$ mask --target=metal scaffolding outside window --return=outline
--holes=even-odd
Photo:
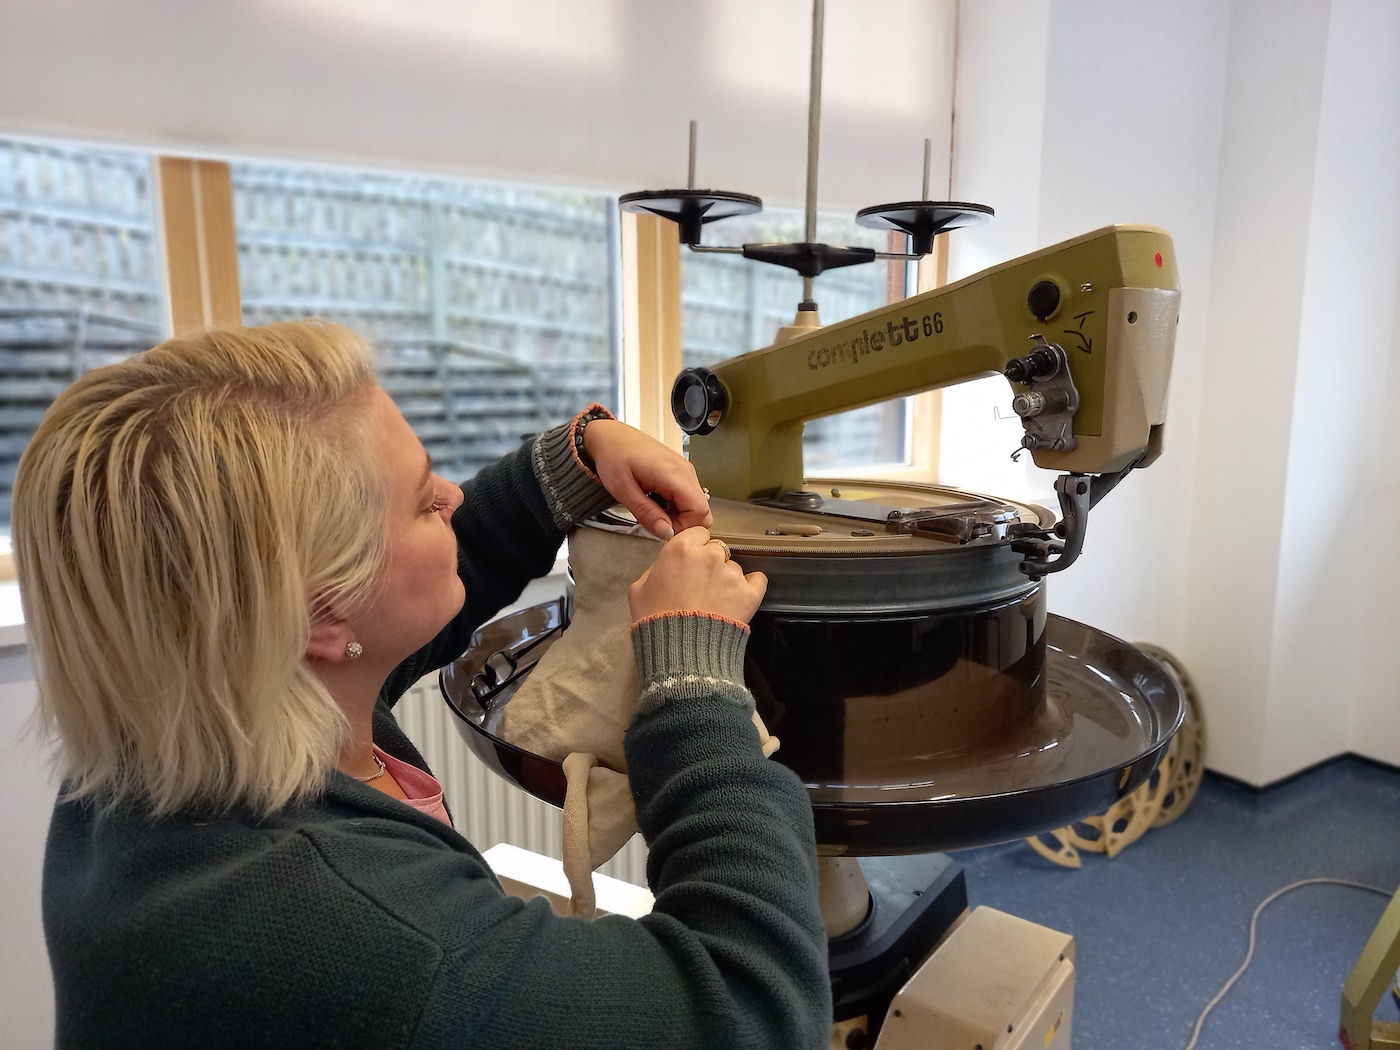
[[[317,316],[345,324],[366,336],[377,350],[382,381],[441,468],[462,479],[517,446],[522,436],[562,421],[593,400],[617,409],[620,398],[620,280],[617,200],[607,194],[281,163],[233,163],[233,198],[244,324]],[[11,490],[19,457],[53,398],[83,372],[149,347],[168,335],[150,153],[0,137],[0,544],[8,532]],[[734,257],[686,254],[682,274],[684,365],[707,364],[769,344],[778,327],[789,322],[800,294],[800,278]],[[816,472],[906,461],[909,411],[902,401],[815,421],[807,427],[808,464]],[[816,287],[825,322],[879,307],[891,298],[886,268],[871,266],[824,274]],[[727,240],[791,240],[802,232],[799,213],[772,210],[726,228]],[[876,246],[882,235],[824,215],[825,239]]]
[[[156,231],[149,154],[0,138],[0,543],[8,533],[12,488],[19,457],[51,402],[70,382],[90,370],[148,348],[164,336],[162,279],[157,264]]]
[[[728,358],[770,345],[780,327],[791,324],[802,293],[802,278],[795,273],[733,255],[682,253],[682,366],[707,367]],[[803,429],[804,464],[810,475],[907,463],[910,410],[906,400],[898,400],[812,421]],[[816,281],[814,292],[824,325],[870,311],[906,294],[902,272],[892,297],[887,265],[853,266],[824,273]],[[804,215],[798,210],[767,209],[750,217],[731,218],[707,228],[710,241],[727,244],[803,241]],[[849,218],[831,215],[818,215],[818,240],[889,250],[888,234],[856,226]]]
[[[616,203],[612,197],[600,194],[282,164],[241,163],[231,166],[244,320],[248,325],[315,315],[344,324],[367,336],[377,349],[381,380],[442,470],[463,479],[518,445],[522,435],[559,423],[593,400],[617,408],[619,377]]]

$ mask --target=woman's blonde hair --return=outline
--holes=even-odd
[[[91,798],[105,806],[134,802],[161,816],[186,807],[246,807],[262,815],[315,794],[334,765],[349,727],[338,706],[304,659],[313,616],[328,612],[343,615],[370,597],[385,561],[387,492],[368,455],[364,405],[374,381],[369,352],[358,336],[338,326],[310,321],[199,333],[167,341],[148,352],[81,377],[55,401],[21,459],[14,487],[13,538],[30,646],[36,661],[42,723],[57,734],[69,798]]]

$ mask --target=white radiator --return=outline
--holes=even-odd
[[[444,797],[458,831],[482,852],[503,841],[556,859],[561,857],[561,811],[540,801],[496,775],[469,751],[459,735],[454,715],[442,697],[436,672],[420,680],[394,707],[401,727],[421,752],[444,789]],[[639,886],[645,886],[646,847],[638,834],[600,872]]]

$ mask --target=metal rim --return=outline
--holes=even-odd
[[[757,541],[763,537],[737,536],[719,524],[712,531],[726,540],[736,561],[746,572],[761,571],[769,578],[763,611],[788,614],[810,612],[816,615],[934,612],[965,606],[1008,600],[1027,594],[1041,585],[1021,571],[1022,555],[1012,549],[1012,540],[978,540],[965,544],[948,543],[903,550],[863,548],[802,550],[802,543],[776,541],[770,546]],[[834,479],[808,480],[808,490],[880,490],[883,494],[918,501],[974,502],[990,498],[950,486]],[[635,534],[639,527],[630,512],[618,505],[584,522],[583,527],[605,532]],[[1042,529],[1054,525],[1054,515],[1044,507],[1022,501],[1000,501],[1014,508],[1023,520]],[[773,513],[778,521],[785,515],[815,522],[823,519],[795,510]],[[825,521],[842,523],[846,529],[864,522],[837,517]]]

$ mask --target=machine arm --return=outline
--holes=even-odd
[[[689,369],[678,378],[671,397],[676,419],[691,436],[690,455],[700,477],[714,495],[739,500],[772,496],[803,487],[802,428],[808,420],[991,374],[1005,373],[1017,394],[1013,405],[1025,424],[1023,443],[1039,466],[1081,474],[1113,474],[1145,459],[1150,447],[1159,445],[1179,301],[1171,239],[1156,228],[1117,226],[1100,230],[984,271],[952,284],[704,369]]]

